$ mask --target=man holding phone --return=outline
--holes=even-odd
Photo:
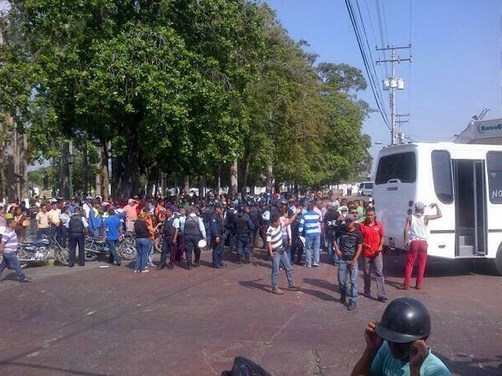
[[[432,354],[430,348],[427,347],[426,342],[431,333],[431,321],[429,311],[420,301],[412,298],[399,298],[394,300],[388,305],[383,314],[380,322],[369,322],[365,332],[366,347],[363,354],[351,373],[352,376],[388,376],[392,375],[413,376],[451,376],[450,372],[441,360],[436,356]]]

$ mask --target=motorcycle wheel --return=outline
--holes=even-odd
[[[85,250],[85,261],[87,262],[91,262],[97,260],[98,256],[98,252],[99,252],[95,245],[96,244],[85,244],[84,248]]]
[[[123,242],[118,245],[117,250],[122,259],[127,260],[133,260],[137,257],[137,252],[136,247],[129,242]]]
[[[69,263],[69,250],[66,248],[60,247],[58,247],[54,249],[54,254],[55,258],[60,265],[67,266]]]
[[[17,255],[18,257],[18,259],[25,259],[30,257],[25,251],[21,250],[19,250]],[[20,265],[22,269],[26,269],[28,266],[28,262],[26,261],[19,261]]]
[[[162,244],[163,240],[160,236],[156,238],[154,242],[154,252],[157,253],[161,253],[162,249]]]

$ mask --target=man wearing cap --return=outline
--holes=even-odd
[[[187,268],[190,270],[192,267],[199,267],[200,263],[199,263],[201,252],[201,250],[198,244],[201,239],[205,239],[206,233],[203,221],[197,214],[197,208],[193,207],[188,208],[188,215],[186,218],[184,226],[185,242],[185,252],[187,264]],[[195,254],[195,258],[192,264],[192,255]]]
[[[328,202],[327,207],[327,211],[324,217],[324,226],[326,235],[328,256],[329,262],[338,265],[339,263],[339,259],[333,249],[333,239],[340,222],[339,220],[340,214],[337,210],[338,202]]]
[[[224,268],[223,259],[223,233],[224,229],[223,220],[222,214],[223,210],[222,204],[218,202],[214,204],[214,211],[211,216],[210,224],[211,230],[211,237],[213,250],[212,253],[212,267],[221,269]]]
[[[10,212],[5,215],[6,225],[7,225],[1,237],[0,248],[0,254],[3,255],[2,261],[0,264],[0,275],[5,268],[9,267],[15,270],[19,283],[26,283],[32,281],[23,272],[20,265],[17,255],[18,249],[18,243],[17,236],[15,230],[15,226],[16,224],[13,216]]]
[[[160,261],[157,269],[161,270],[166,267],[167,259],[167,255],[170,254],[170,261],[167,265],[167,269],[172,269],[176,261],[176,252],[177,238],[179,233],[180,225],[179,219],[175,217],[173,207],[171,206],[167,206],[165,212],[166,218],[162,227],[162,232],[163,240]]]
[[[386,307],[380,322],[369,322],[365,331],[366,347],[360,359],[353,369],[351,376],[392,376],[396,375],[405,376],[450,376],[451,374],[442,361],[427,347],[426,342],[431,333],[431,324],[430,313],[420,301],[412,298],[399,298],[394,300]]]
[[[338,281],[341,295],[340,300],[341,304],[346,304],[346,297],[349,296],[349,303],[347,307],[348,310],[354,310],[357,306],[357,299],[358,259],[361,253],[363,236],[360,231],[356,228],[355,221],[355,217],[351,214],[347,214],[345,218],[345,225],[340,227],[336,233],[333,242],[334,249],[339,258]],[[349,278],[351,285],[350,291],[347,286],[347,278]]]
[[[434,220],[442,217],[442,213],[437,203],[430,204],[430,208],[436,208],[436,214],[430,215],[424,215],[425,205],[421,202],[415,202],[415,213],[407,217],[404,229],[404,244],[408,249],[405,270],[404,283],[396,288],[403,290],[407,290],[410,284],[411,276],[414,266],[415,260],[418,260],[416,283],[415,288],[420,289],[423,283],[424,274],[427,260],[427,247],[428,249],[427,238],[428,232],[427,227],[430,220]]]

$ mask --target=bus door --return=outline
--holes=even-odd
[[[484,256],[487,252],[487,225],[486,214],[487,210],[486,193],[486,183],[484,160],[472,160],[459,159],[452,160],[455,202],[456,236],[456,256],[461,257]]]

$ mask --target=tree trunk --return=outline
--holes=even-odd
[[[188,195],[190,191],[190,177],[188,174],[184,174],[186,175],[183,175],[183,194]]]
[[[84,132],[82,150],[82,168],[83,176],[82,174],[83,184],[83,196],[86,197],[89,195],[89,170],[88,151],[88,147],[87,143],[88,139],[87,132]],[[100,192],[101,197],[103,198],[103,196]],[[98,194],[97,190],[95,194]]]
[[[117,195],[123,195],[126,197],[130,197],[134,194],[138,193],[139,181],[139,145],[138,134],[134,132],[130,132],[127,144],[127,154],[124,163],[122,176],[117,187]]]
[[[272,164],[269,164],[267,167],[266,180],[266,188],[267,192],[272,192],[273,188],[273,168]]]
[[[249,183],[249,176],[250,158],[247,154],[243,162],[243,172],[240,190],[242,194],[246,194],[247,192],[247,187]]]
[[[109,181],[110,180],[109,175],[110,175],[109,168],[109,145],[106,141],[100,140],[100,155],[99,170],[100,172],[98,176],[99,180],[99,190],[97,184],[96,189],[96,193],[100,195],[103,201],[108,201],[110,196]]]
[[[233,196],[237,194],[238,190],[238,162],[237,157],[232,164],[230,168],[230,190],[229,192],[231,196]]]

